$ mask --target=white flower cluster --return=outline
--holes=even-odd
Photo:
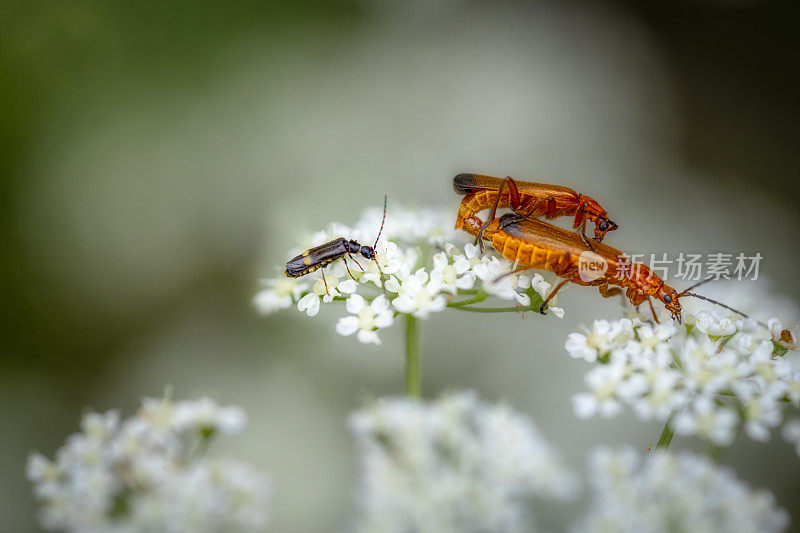
[[[570,497],[576,489],[575,479],[566,471],[557,452],[544,439],[530,420],[507,406],[483,404],[472,392],[445,395],[434,403],[424,403],[407,399],[385,399],[353,415],[349,424],[358,444],[361,477],[358,495],[359,515],[358,529],[363,531],[432,532],[530,531],[530,518],[527,511],[528,500],[535,496],[562,498]]]
[[[233,434],[242,431],[246,423],[245,414],[237,407],[221,407],[207,397],[196,401],[173,402],[165,399],[145,399],[137,415],[121,422],[118,411],[86,414],[81,423],[81,432],[71,435],[52,461],[37,452],[28,458],[27,476],[34,484],[34,493],[41,505],[40,522],[44,529],[74,532],[193,531],[244,531],[260,529],[266,524],[270,485],[264,476],[249,465],[232,459],[206,457],[204,452],[214,434]]]
[[[678,434],[695,436],[721,447],[732,443],[741,424],[751,438],[762,441],[769,439],[771,429],[781,425],[784,409],[800,407],[800,361],[794,348],[794,339],[786,336],[787,328],[773,318],[765,328],[751,319],[735,318],[719,311],[699,311],[694,314],[684,313],[684,325],[668,323],[655,326],[626,318],[616,321],[596,320],[590,329],[569,335],[565,345],[569,355],[597,364],[584,377],[590,391],[574,396],[573,403],[576,415],[585,419],[596,415],[611,417],[619,413],[624,405],[631,407],[641,420],[671,420],[671,426]]]
[[[789,525],[789,515],[776,505],[774,496],[766,490],[754,490],[738,479],[729,469],[717,465],[707,458],[684,452],[676,455],[658,452],[641,460],[633,449],[618,450],[596,449],[590,457],[590,508],[584,520],[572,530],[576,532],[609,532],[664,533],[676,531],[689,531],[701,533],[727,531],[755,531],[767,533],[784,531]]]
[[[264,280],[266,287],[255,295],[253,303],[261,313],[268,314],[294,305],[309,316],[317,315],[322,304],[344,300],[348,315],[338,320],[335,330],[343,336],[355,334],[361,342],[380,344],[379,331],[392,325],[399,313],[423,319],[446,308],[449,303],[459,305],[458,296],[467,297],[460,302],[478,302],[490,296],[512,301],[522,310],[536,309],[552,286],[538,274],[516,274],[497,279],[515,268],[511,262],[490,253],[481,256],[478,246],[467,244],[468,234],[453,230],[454,216],[445,210],[427,209],[408,209],[393,207],[387,214],[381,238],[376,248],[376,260],[368,260],[357,254],[346,256],[317,271],[299,278],[288,278],[281,273],[276,278]],[[381,224],[382,210],[368,209],[353,228],[334,223],[328,230],[315,233],[301,246],[292,251],[290,257],[340,237],[355,240],[363,245],[373,244]],[[561,318],[564,313],[560,307],[550,307],[551,314]]]

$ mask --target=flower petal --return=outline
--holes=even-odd
[[[359,341],[366,344],[373,344],[380,345],[381,343],[380,339],[376,331],[359,330],[357,337]]]
[[[363,309],[366,304],[365,300],[361,295],[357,294],[352,294],[346,301],[346,309],[349,313],[353,314],[357,314]]]
[[[343,336],[348,336],[354,333],[359,330],[359,320],[357,316],[347,316],[339,319],[335,327],[335,331],[339,334]]]

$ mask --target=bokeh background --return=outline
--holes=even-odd
[[[299,235],[334,221],[353,223],[363,207],[379,205],[384,194],[394,203],[457,206],[450,177],[467,170],[567,184],[600,200],[622,227],[609,238],[622,249],[645,251],[759,251],[774,289],[798,301],[800,86],[797,64],[799,8],[792,1],[429,1],[245,2],[28,2],[9,0],[0,3],[0,441],[0,517],[3,532],[35,529],[33,502],[24,475],[24,457],[35,448],[49,455],[74,431],[83,408],[134,410],[143,395],[160,395],[170,383],[177,398],[204,394],[245,407],[252,421],[245,436],[217,443],[271,473],[275,481],[273,531],[332,531],[348,523],[355,463],[346,415],[371,397],[403,393],[401,327],[387,330],[378,349],[333,334],[334,312],[312,321],[292,310],[263,319],[249,304],[260,277],[272,276]],[[592,318],[618,316],[618,307],[589,290],[571,289],[559,301],[568,311],[564,320],[443,313],[423,323],[423,392],[429,398],[448,388],[474,388],[487,399],[504,399],[530,415],[577,469],[592,445],[630,443],[644,451],[661,427],[639,423],[629,413],[610,421],[581,422],[573,416],[569,399],[581,386],[585,365],[564,356],[564,336]],[[800,524],[800,459],[777,436],[767,446],[743,439],[724,457],[747,482],[772,489]],[[566,510],[555,507],[538,510],[544,524],[557,524]],[[674,447],[693,445],[677,438]]]

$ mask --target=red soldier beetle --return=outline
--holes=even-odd
[[[607,211],[593,198],[579,193],[567,187],[515,180],[510,177],[503,178],[466,173],[455,176],[453,184],[455,192],[465,196],[460,205],[455,228],[460,229],[467,220],[483,209],[493,208],[489,220],[493,220],[497,208],[510,208],[523,218],[543,216],[548,219],[564,216],[574,216],[573,228],[581,228],[581,234],[585,242],[590,248],[593,246],[585,236],[586,222],[590,221],[595,223],[594,239],[598,242],[602,241],[606,233],[617,229],[618,225],[609,219]],[[482,246],[479,229],[478,239]]]
[[[656,323],[658,319],[651,298],[659,299],[679,324],[682,320],[680,298],[690,296],[708,301],[748,318],[746,314],[719,302],[689,291],[713,278],[708,278],[679,293],[655,274],[646,264],[626,262],[623,252],[606,244],[594,243],[594,248],[589,248],[580,235],[535,219],[525,218],[511,212],[486,224],[474,216],[463,221],[463,229],[476,236],[482,231],[482,238],[491,242],[493,247],[505,258],[521,266],[508,274],[530,269],[549,270],[564,279],[548,295],[540,308],[541,314],[546,314],[546,305],[567,282],[588,286],[597,286],[602,296],[611,297],[620,294],[625,289],[625,295],[636,308],[647,300]],[[581,269],[592,261],[597,261],[603,268],[596,269],[588,268]]]

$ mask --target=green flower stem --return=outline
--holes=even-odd
[[[669,448],[671,442],[674,435],[674,430],[672,427],[672,418],[670,417],[666,422],[658,441],[656,445],[656,450],[665,451]]]
[[[531,311],[538,312],[538,309],[532,309],[529,307],[505,307],[493,308],[479,307],[455,306],[452,308],[460,310],[484,313],[492,313],[515,312]]]
[[[724,456],[728,449],[723,447],[710,444],[706,448],[706,453],[714,462],[718,463],[722,460]]]
[[[419,323],[417,318],[410,314],[406,316],[406,377],[405,382],[407,395],[411,398],[416,399],[420,398],[420,371],[419,367],[420,347]]]
[[[460,301],[454,302],[447,303],[447,307],[455,308],[463,306],[481,302],[485,300],[488,295],[479,293],[475,297],[468,299]]]
[[[187,457],[189,461],[194,461],[204,456],[216,432],[214,428],[205,428],[200,430],[196,440],[194,441],[193,445],[188,454]]]

